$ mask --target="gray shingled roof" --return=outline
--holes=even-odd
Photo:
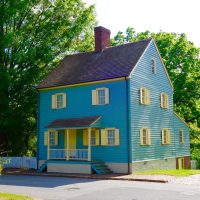
[[[102,80],[124,77],[129,75],[139,59],[151,40],[152,39],[143,40],[138,42],[130,43],[118,46],[107,48],[100,52],[94,52],[82,53],[71,55],[66,56],[56,68],[40,83],[38,87],[39,89],[44,88],[59,86],[86,82]]]
[[[48,125],[47,128],[55,128],[72,127],[88,127],[92,125],[94,123],[99,119],[102,117],[98,116],[92,116],[90,117],[73,118],[61,119],[59,119],[55,120]]]

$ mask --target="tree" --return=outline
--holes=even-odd
[[[1,143],[5,143],[5,150],[11,155],[31,154],[36,147],[36,128],[37,106],[37,95],[36,86],[49,71],[52,70],[63,56],[71,52],[76,52],[80,49],[84,51],[92,49],[93,33],[93,28],[95,24],[94,6],[87,7],[81,0],[2,0],[0,3],[0,98],[0,139]]]
[[[200,127],[200,63],[200,49],[194,46],[192,42],[188,41],[186,35],[184,34],[168,33],[160,31],[159,33],[152,33],[148,31],[137,33],[133,30],[135,29],[128,27],[125,34],[120,31],[112,40],[111,42],[113,46],[129,42],[132,42],[153,37],[157,45],[162,57],[174,87],[174,109],[190,126],[192,156],[194,151],[193,152],[195,146],[197,151],[200,151],[200,129],[197,127]]]

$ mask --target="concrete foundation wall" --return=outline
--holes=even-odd
[[[146,171],[157,170],[163,170],[172,169],[176,169],[176,158],[166,158],[168,159],[159,160],[145,161],[132,163],[132,173],[142,172]]]
[[[128,164],[126,163],[104,163],[115,173],[128,173]]]
[[[68,173],[72,173],[87,174],[91,174],[91,168],[90,164],[72,164],[56,163],[48,163],[47,166],[47,172],[51,172]]]

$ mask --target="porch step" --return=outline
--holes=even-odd
[[[104,162],[100,161],[92,161],[91,166],[92,170],[97,174],[108,174],[113,173]]]
[[[47,169],[47,161],[45,161],[40,167],[38,170],[39,173],[40,171],[40,173]]]

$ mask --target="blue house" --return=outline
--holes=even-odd
[[[38,119],[38,168],[42,171],[46,166],[48,172],[81,173],[131,173],[156,169],[163,169],[190,168],[189,132],[187,124],[173,111],[173,87],[156,45],[153,39],[149,39],[114,47],[110,47],[110,31],[103,27],[95,27],[95,51],[91,52],[74,54],[66,56],[60,63],[43,81],[38,87],[39,98]]]

